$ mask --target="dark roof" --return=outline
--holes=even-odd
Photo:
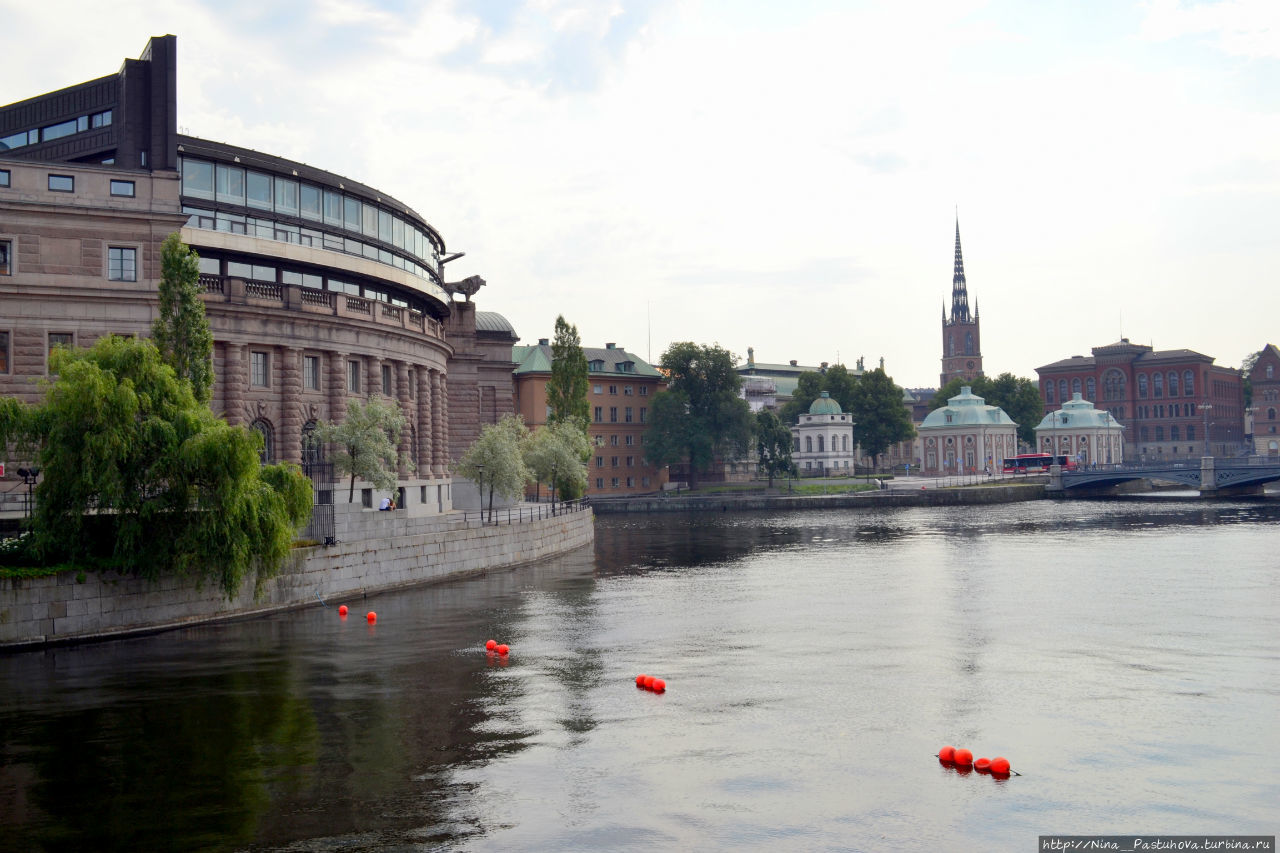
[[[476,331],[507,333],[514,337],[518,337],[511,323],[502,315],[496,312],[488,311],[475,311]]]
[[[1114,355],[1133,354],[1133,358],[1129,359],[1129,363],[1138,366],[1156,363],[1198,361],[1212,363],[1215,358],[1189,349],[1179,349],[1155,351],[1149,346],[1130,344],[1126,339],[1115,344],[1093,348],[1092,352],[1096,355]],[[1036,368],[1037,372],[1071,368],[1084,369],[1096,367],[1099,359],[1094,357],[1074,356]]]

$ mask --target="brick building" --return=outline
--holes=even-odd
[[[1092,348],[1090,357],[1076,356],[1036,368],[1046,413],[1056,410],[1076,393],[1112,415],[1124,428],[1124,457],[1132,462],[1172,457],[1233,456],[1241,451],[1244,434],[1243,386],[1238,370],[1214,365],[1214,358],[1188,349],[1156,351],[1150,346],[1135,344],[1124,338],[1113,344]]]
[[[1249,374],[1249,378],[1252,391],[1251,417],[1252,427],[1252,448],[1254,453],[1270,456],[1280,456],[1280,377],[1280,349],[1268,343],[1260,352],[1257,360]]]

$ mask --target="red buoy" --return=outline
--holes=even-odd
[[[367,620],[369,624],[374,624],[377,620],[377,616],[376,612],[370,611],[367,615]]]
[[[958,766],[963,767],[970,767],[973,763],[973,756],[971,751],[967,749],[956,749],[953,754],[954,763]]]
[[[348,608],[346,605],[342,605],[338,608],[338,612],[341,617],[347,616],[348,612]]]
[[[942,763],[951,764],[954,760],[955,747],[948,745],[941,748],[937,756]]]
[[[498,644],[495,639],[490,639],[486,641],[485,646],[486,650],[492,651],[496,649]]]
[[[663,679],[657,678],[652,683],[652,691],[660,693],[665,691],[666,683]]]
[[[1006,758],[998,757],[991,760],[990,765],[990,771],[993,775],[1002,776],[1006,776],[1010,774],[1010,763]]]
[[[974,763],[974,769],[981,773],[985,773],[990,771],[990,759],[984,757],[979,757]]]
[[[647,677],[644,673],[636,676],[635,682],[637,687],[643,688],[645,686],[644,682]]]
[[[643,686],[647,689],[652,689],[655,678],[655,676],[645,675],[642,682]]]
[[[501,644],[497,646],[497,651],[499,655],[507,655],[509,652],[509,646],[506,644]]]

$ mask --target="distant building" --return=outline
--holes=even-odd
[[[648,363],[611,342],[603,348],[582,348],[589,365],[589,439],[592,445],[592,455],[588,462],[588,495],[619,495],[659,491],[667,480],[666,468],[653,466],[645,457],[645,433],[653,397],[667,386],[664,377]],[[550,415],[546,387],[551,377],[552,351],[549,339],[542,338],[537,345],[513,346],[515,409],[531,429],[545,425]]]
[[[1280,455],[1280,438],[1278,412],[1280,408],[1280,352],[1275,345],[1266,344],[1249,374],[1252,393],[1251,421],[1252,425],[1252,448],[1254,453],[1272,456]]]
[[[1036,368],[1046,412],[1053,411],[1076,394],[1104,409],[1125,427],[1125,457],[1132,461],[1173,457],[1234,456],[1242,449],[1244,434],[1243,384],[1238,370],[1214,365],[1214,358],[1188,349],[1156,351],[1150,346],[1135,344],[1124,338],[1115,343],[1091,349],[1091,357],[1076,356]]]
[[[943,348],[940,386],[945,386],[951,379],[960,378],[967,381],[983,375],[983,370],[980,337],[980,323],[976,301],[972,315],[969,310],[966,280],[964,270],[959,229],[957,219],[954,255],[953,285],[950,317],[944,303],[942,321],[942,338]]]
[[[800,365],[795,359],[786,364],[757,362],[754,357],[754,348],[748,347],[748,361],[733,368],[743,380],[742,392],[755,413],[765,408],[777,409],[790,402],[794,395],[801,375],[805,373],[824,373],[832,365],[826,361],[814,366]],[[860,358],[855,368],[846,368],[852,376],[859,377],[864,373]]]
[[[1017,426],[1001,408],[985,404],[985,399],[972,394],[971,386],[963,386],[960,394],[950,398],[947,405],[932,411],[918,428],[923,455],[923,472],[927,474],[949,474],[980,473],[995,466],[1001,459],[1017,454]]]
[[[843,411],[839,403],[824,390],[812,403],[807,414],[800,415],[797,424],[791,428],[793,439],[793,461],[802,476],[827,476],[839,473],[851,474],[857,447],[853,433],[854,427],[851,416]]]
[[[1069,457],[1081,465],[1096,464],[1117,464],[1123,462],[1123,426],[1106,411],[1096,409],[1092,403],[1082,399],[1077,393],[1057,410],[1047,413],[1035,429],[1038,452]]]

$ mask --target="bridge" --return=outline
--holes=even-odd
[[[1221,459],[1207,456],[1199,459],[1089,466],[1070,471],[1053,468],[1045,491],[1070,494],[1108,490],[1122,483],[1140,480],[1157,480],[1179,483],[1199,490],[1202,496],[1233,496],[1262,493],[1264,484],[1280,480],[1280,459],[1272,457],[1252,457],[1240,459]]]

